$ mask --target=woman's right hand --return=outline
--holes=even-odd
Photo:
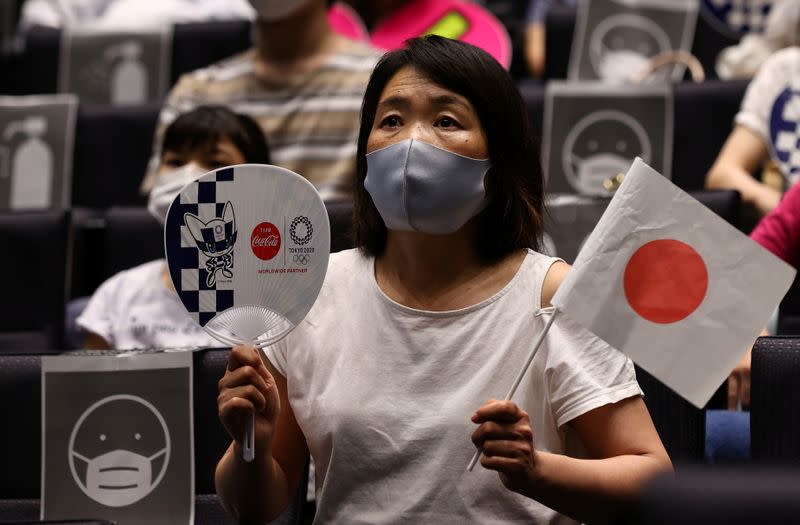
[[[280,409],[280,400],[275,380],[263,363],[260,356],[260,350],[247,346],[236,346],[231,351],[226,372],[218,384],[219,394],[217,399],[219,418],[238,448],[241,448],[245,433],[248,428],[251,414],[255,413],[255,449],[262,449],[271,446]]]

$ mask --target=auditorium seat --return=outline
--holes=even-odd
[[[93,208],[107,208],[114,205],[132,205],[143,204],[147,201],[139,192],[139,186],[144,176],[152,149],[154,134],[160,108],[156,106],[130,107],[84,106],[80,107],[77,120],[73,166],[73,188],[72,205]]]
[[[171,74],[171,83],[175,84],[181,75],[214,63],[241,52],[251,47],[251,22],[242,20],[236,21],[219,21],[196,23],[178,24],[174,26]]]
[[[3,423],[4,431],[0,433],[0,500],[18,500],[38,499],[40,492],[41,466],[41,355],[12,355],[0,354],[0,399],[5,400],[0,406],[0,419]],[[9,515],[3,511],[4,505],[0,502],[0,516],[5,517]],[[24,515],[14,519],[25,519]]]
[[[111,207],[105,215],[104,247],[103,252],[104,256],[103,279],[106,279],[121,271],[155,259],[164,258],[164,239],[162,225],[147,211],[146,207]]]
[[[800,335],[800,277],[796,277],[792,285],[784,297],[779,308],[777,331],[778,335]]]
[[[548,11],[546,20],[545,65],[544,79],[567,79],[569,63],[576,22],[576,9],[560,6],[555,6]]]
[[[732,81],[726,82],[717,80],[700,83],[683,82],[674,86],[674,126],[672,179],[680,187],[686,190],[698,190],[704,187],[705,177],[734,126],[733,120],[738,111],[747,86],[747,81]]]
[[[705,177],[734,126],[733,122],[747,86],[747,81],[709,81],[702,83],[680,83],[674,85],[674,100],[673,153],[671,170],[673,183],[687,191],[704,189]],[[537,141],[541,143],[543,125],[545,94],[545,87],[526,83],[520,86],[520,91],[527,107],[529,119]]]
[[[640,517],[633,522],[642,525],[701,525],[716,524],[739,525],[782,525],[797,522],[800,511],[800,473],[796,470],[770,470],[741,467],[737,468],[696,468],[680,470],[675,476],[669,475],[660,476],[650,484],[640,499]]]
[[[4,499],[0,496],[0,523],[5,525],[111,525],[115,522],[99,520],[39,521],[40,511],[40,503],[38,499]],[[224,510],[215,494],[201,494],[195,496],[195,515],[194,524],[199,525],[233,525],[237,522]],[[303,523],[297,520],[296,516],[287,512],[284,516],[266,525],[291,525]]]
[[[206,66],[249,48],[251,44],[250,31],[250,21],[214,21],[210,22],[179,24],[174,26],[169,83],[173,85],[182,74]],[[25,36],[25,45],[23,54],[10,60],[10,69],[9,74],[13,76],[14,82],[4,82],[2,86],[8,94],[22,95],[29,94],[56,93],[58,89],[58,76],[61,42],[61,33],[59,29],[37,26],[29,29]]]
[[[330,223],[331,241],[330,249],[332,253],[352,248],[354,245],[351,228],[352,220],[352,202],[348,200],[339,201],[326,203]]]
[[[691,52],[699,60],[705,71],[707,79],[714,79],[718,78],[715,67],[717,57],[720,51],[725,48],[737,44],[740,39],[730,34],[724,34],[716,29],[708,20],[708,16],[702,7],[698,17],[693,44]]]
[[[0,434],[0,501],[0,520],[36,520],[39,516],[39,504],[41,472],[41,355],[20,355],[0,354],[0,398],[8,400],[0,406],[0,421],[8,422]],[[193,395],[196,511],[196,523],[209,525],[231,523],[215,496],[214,475],[216,464],[229,444],[229,439],[217,417],[216,399],[218,392],[217,383],[226,370],[228,349],[210,349],[193,352]],[[307,480],[302,481],[293,505],[274,524],[286,524],[301,523]]]
[[[559,6],[554,6],[548,13],[546,21],[546,56],[545,79],[567,79],[569,62],[576,23],[576,9]],[[717,79],[715,65],[717,56],[721,50],[738,42],[738,38],[723,34],[718,31],[710,24],[702,13],[698,13],[697,22],[691,52],[699,60],[705,71],[707,79]]]
[[[754,462],[782,465],[800,465],[800,384],[800,338],[788,336],[759,337],[753,348],[752,359],[751,396],[751,457]]]
[[[660,381],[636,365],[636,377],[644,393],[644,401],[649,411],[660,437],[673,463],[678,465],[699,463],[703,460],[705,441],[705,411],[697,408],[674,392]]]
[[[70,247],[69,236],[69,214],[65,212],[0,212],[0,237],[3,241],[3,256],[0,260],[0,273],[3,277],[3,297],[0,308],[0,351],[33,352],[56,348],[61,344],[67,283],[66,277],[67,261]]]

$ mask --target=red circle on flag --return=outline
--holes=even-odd
[[[263,222],[255,227],[251,235],[251,248],[255,256],[263,260],[269,260],[275,257],[279,252],[281,245],[281,237],[280,232],[274,224],[267,222]]]
[[[652,322],[662,324],[674,323],[685,318],[697,309],[704,300],[708,287],[708,273],[706,265],[699,253],[686,243],[670,239],[663,239],[649,242],[640,247],[631,257],[624,271],[624,290],[626,298],[633,310],[642,317]]]

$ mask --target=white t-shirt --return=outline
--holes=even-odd
[[[555,259],[530,251],[514,278],[499,293],[473,306],[456,311],[434,312],[415,310],[394,302],[380,290],[374,277],[374,260],[352,250],[333,254],[320,296],[304,321],[284,340],[265,351],[272,364],[286,377],[291,405],[316,463],[317,523],[375,524],[394,523],[528,523],[573,523],[545,506],[506,489],[495,472],[478,467],[469,474],[465,469],[475,450],[469,438],[475,427],[469,416],[488,399],[504,397],[553,310],[540,308],[543,279]],[[590,410],[641,394],[631,360],[561,316],[550,330],[514,400],[531,415],[535,445],[539,450],[581,456],[583,448],[569,422]]]
[[[735,118],[735,123],[746,127],[759,134],[769,147],[771,154],[790,184],[794,184],[800,176],[800,95],[800,47],[790,47],[774,53],[762,66],[748,87],[740,109]]]
[[[101,336],[115,349],[172,348],[197,347],[218,347],[222,345],[205,332],[189,315],[175,291],[167,288],[160,278],[167,262],[159,259],[118,273],[103,283],[93,295],[86,308],[76,321],[81,328]]]

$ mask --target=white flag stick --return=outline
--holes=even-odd
[[[556,308],[553,312],[544,329],[540,334],[536,342],[525,363],[518,374],[505,399],[507,401],[512,399],[518,387],[529,368],[533,360],[551,327],[559,312]],[[476,451],[469,464],[466,470],[471,472],[478,461],[483,451],[482,446]]]

